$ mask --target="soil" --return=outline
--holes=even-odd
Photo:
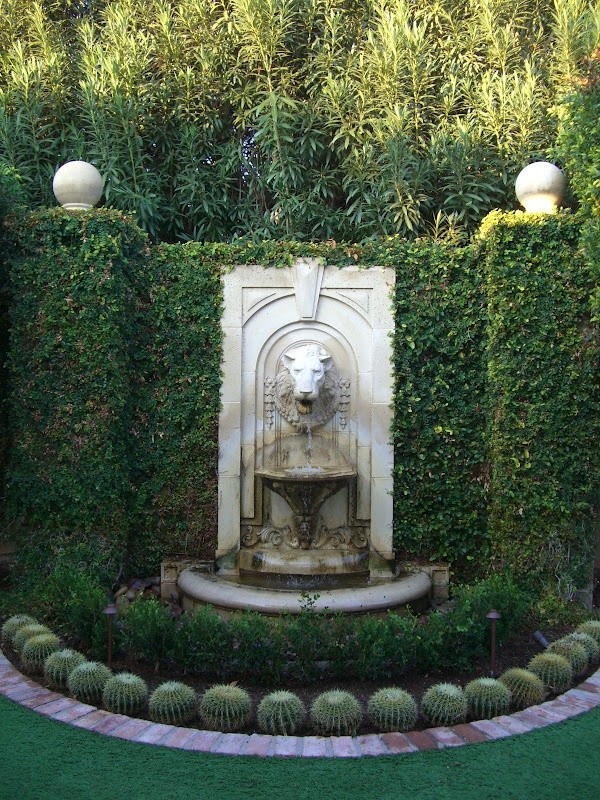
[[[318,694],[329,689],[346,689],[358,698],[365,712],[362,724],[358,731],[360,735],[378,732],[369,723],[366,713],[368,699],[376,690],[393,683],[359,681],[335,682],[325,680],[308,686],[288,682],[285,687],[299,696],[308,710]],[[423,674],[415,670],[407,672],[395,683],[413,696],[419,705],[422,695],[431,685],[441,682],[455,683],[463,686],[472,679],[491,675],[490,663],[488,659],[476,662],[470,672],[432,672]],[[115,672],[133,672],[146,680],[150,692],[161,683],[168,680],[180,680],[193,687],[199,695],[219,681],[191,675],[175,668],[156,670],[145,662],[124,658],[115,658],[112,667]],[[542,651],[542,647],[533,637],[533,629],[517,634],[497,648],[495,676],[512,667],[525,667],[534,655]],[[263,696],[273,690],[272,686],[242,684],[252,697],[255,710]],[[572,630],[572,626],[558,626],[543,630],[548,641],[554,641]],[[16,653],[7,648],[6,655],[18,669],[27,673]],[[240,733],[252,733],[257,730],[254,716],[250,724]],[[420,717],[414,730],[421,730],[428,727]],[[313,732],[307,724],[297,735],[307,735]],[[35,680],[46,685],[40,675],[31,675]],[[199,721],[194,721],[189,727],[199,727]]]

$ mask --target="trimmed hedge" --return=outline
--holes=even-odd
[[[301,255],[319,256],[332,265],[392,266],[396,269],[394,354],[395,392],[394,542],[398,554],[407,559],[448,560],[459,576],[484,575],[493,555],[493,568],[510,567],[540,583],[556,584],[567,594],[586,583],[593,543],[591,503],[597,467],[598,400],[594,378],[597,354],[589,302],[594,288],[594,260],[589,258],[590,237],[568,213],[552,217],[494,213],[487,218],[479,240],[466,247],[390,239],[360,244],[301,243],[149,245],[140,230],[123,215],[103,209],[75,214],[54,208],[13,220],[10,295],[9,406],[8,523],[22,545],[21,558],[31,571],[62,559],[114,577],[116,570],[155,572],[165,556],[213,557],[216,544],[216,483],[221,344],[221,272],[243,262],[286,267]]]

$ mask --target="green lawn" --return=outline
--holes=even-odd
[[[0,799],[5,800],[175,800],[335,800],[346,798],[365,800],[445,800],[597,800],[600,796],[600,709],[530,734],[485,744],[405,756],[353,759],[283,759],[217,756],[179,751],[115,740],[46,719],[0,697]]]

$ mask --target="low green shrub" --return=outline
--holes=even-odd
[[[454,725],[465,722],[467,713],[467,699],[463,690],[458,686],[448,683],[439,683],[429,688],[424,694],[421,701],[421,712],[427,723],[434,727]]]
[[[413,697],[403,689],[394,687],[387,687],[377,691],[369,698],[367,710],[369,718],[375,727],[382,732],[407,731],[413,729],[418,715],[417,704]]]
[[[129,715],[136,714],[145,706],[148,699],[148,688],[146,682],[140,677],[131,673],[124,672],[110,677],[104,686],[102,697],[102,701],[105,708],[114,713]]]
[[[541,679],[547,691],[551,693],[558,694],[565,692],[571,686],[573,679],[573,671],[570,663],[564,656],[549,652],[545,652],[537,655],[530,661],[527,668]]]
[[[221,674],[222,663],[229,658],[233,648],[233,644],[230,636],[228,623],[224,620],[210,607],[206,606],[199,609],[192,614],[185,614],[181,619],[181,627],[178,631],[178,651],[180,662],[185,669],[192,673],[210,676]]]
[[[168,608],[161,604],[157,598],[144,599],[140,598],[133,602],[126,612],[123,622],[122,633],[122,645],[128,653],[137,658],[145,659],[157,665],[177,658],[178,652],[178,636],[175,622]]]
[[[468,713],[472,719],[488,719],[508,713],[511,701],[511,693],[507,686],[498,680],[487,677],[482,677],[469,682],[465,687],[464,691],[467,701]]]
[[[306,710],[300,698],[292,692],[284,690],[279,690],[268,694],[261,700],[257,710],[257,721],[259,729],[265,733],[273,735],[293,735],[302,724],[306,715]]]
[[[60,649],[61,645],[60,638],[51,632],[36,635],[27,639],[23,646],[21,653],[21,658],[26,669],[36,672],[43,672],[44,663],[47,657],[52,653]]]
[[[161,684],[151,693],[148,703],[150,719],[155,722],[173,725],[182,725],[190,721],[196,716],[197,708],[197,699],[195,691],[189,686],[179,681],[169,681]]]
[[[100,702],[105,685],[112,675],[111,670],[106,666],[98,662],[86,662],[72,669],[67,679],[67,686],[69,690],[78,700],[95,704]]]
[[[350,736],[356,735],[357,730],[362,720],[362,711],[359,701],[350,693],[343,690],[331,690],[320,694],[314,701],[311,707],[310,714],[311,720],[316,730],[319,735]]]
[[[47,657],[44,663],[44,676],[48,682],[58,687],[66,687],[69,674],[78,666],[86,662],[86,658],[82,653],[66,648],[52,653]]]
[[[511,702],[513,707],[517,709],[523,709],[541,703],[545,697],[546,691],[544,684],[540,677],[536,674],[524,668],[511,668],[500,675],[499,679],[509,690],[511,694]]]
[[[208,689],[202,697],[199,706],[199,713],[202,721],[208,729],[226,732],[235,731],[244,727],[249,721],[252,711],[252,701],[247,691],[238,686],[230,684],[218,684]]]
[[[236,678],[243,675],[246,680],[254,679],[277,685],[284,671],[286,656],[283,644],[282,627],[265,616],[254,612],[247,613],[232,616],[227,625],[227,636],[231,643],[230,649],[221,655],[219,673],[225,677]]]

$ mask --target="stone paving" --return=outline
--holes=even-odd
[[[104,711],[44,688],[18,671],[0,651],[0,695],[51,719],[108,736],[136,742],[215,754],[269,757],[301,757],[350,758],[404,754],[496,740],[552,725],[600,706],[600,669],[578,686],[553,700],[512,714],[458,725],[404,733],[373,734],[354,737],[274,736],[259,734],[229,734],[159,724]]]

